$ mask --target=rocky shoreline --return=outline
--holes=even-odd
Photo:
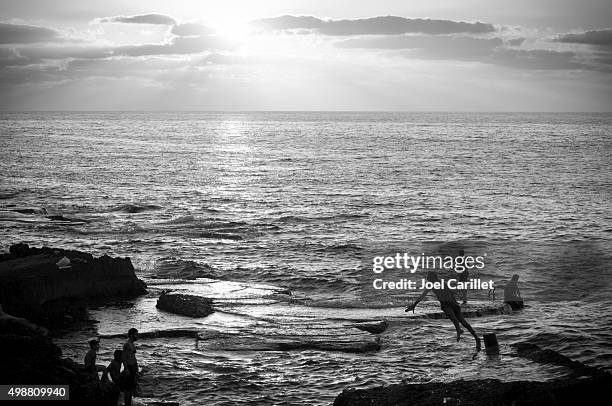
[[[558,406],[584,404],[598,404],[607,397],[612,383],[612,375],[602,370],[584,365],[553,350],[545,349],[530,343],[519,343],[514,346],[516,350],[516,355],[539,363],[565,367],[570,371],[567,377],[544,382],[524,381],[505,382],[495,379],[459,380],[451,382],[413,383],[402,382],[397,384],[366,389],[345,389],[334,401],[333,406],[364,406],[368,405],[387,406],[417,406],[444,405],[501,406],[542,405]]]
[[[96,259],[90,254],[78,251],[44,247],[35,249],[25,244],[11,245],[8,254],[0,254],[0,302],[7,313],[26,318],[45,324],[60,321],[66,317],[73,317],[81,314],[88,303],[120,297],[125,298],[135,297],[146,293],[146,284],[136,277],[133,266],[129,258],[112,258],[105,255]]]
[[[79,251],[50,248],[32,248],[24,244],[11,245],[9,254],[0,254],[0,303],[8,314],[23,317],[49,327],[58,322],[71,323],[88,305],[108,303],[114,299],[135,297],[146,293],[146,284],[136,277],[130,258],[95,257]],[[445,383],[402,383],[366,389],[347,389],[337,396],[333,405],[438,405],[442,404],[473,405],[567,405],[596,403],[605,396],[612,382],[611,374],[570,359],[552,350],[546,350],[529,343],[520,343],[515,346],[516,356],[539,363],[560,366],[570,372],[565,377],[545,382],[522,381],[506,382],[494,379],[461,380]],[[71,404],[116,405],[120,391],[109,383],[100,382],[85,371],[80,363],[62,357],[61,350],[48,337],[44,328],[36,328],[26,320],[4,315],[0,319],[0,356],[3,361],[0,376],[1,384],[69,384]],[[223,333],[223,350],[238,349],[283,351],[309,349],[351,352],[375,352],[381,349],[380,335],[398,320],[367,320],[340,327],[336,330],[324,330],[324,337],[336,337],[333,344],[310,337],[317,329],[294,326],[265,326],[253,331],[236,330]],[[163,290],[157,302],[158,309],[193,317],[204,317],[216,310],[211,299]],[[209,334],[219,336],[219,331],[204,332],[200,329],[172,329],[162,332],[143,332],[142,338],[169,337],[192,337],[206,345]],[[473,317],[506,312],[504,308],[472,309]],[[437,318],[437,313],[422,316]],[[153,401],[146,404],[165,404]]]
[[[119,397],[119,389],[110,383],[100,381],[86,371],[82,364],[63,357],[60,348],[52,342],[44,327],[38,327],[28,320],[33,320],[47,327],[53,326],[60,322],[69,322],[84,311],[89,303],[121,297],[133,297],[146,293],[146,285],[136,277],[130,258],[113,258],[106,256],[95,258],[89,254],[78,251],[50,248],[32,248],[25,244],[17,244],[10,247],[9,253],[0,255],[0,303],[5,311],[0,314],[0,357],[2,364],[0,371],[0,383],[5,384],[46,384],[69,385],[70,404],[99,406],[116,405]]]
[[[36,334],[0,327],[0,357],[3,361],[0,370],[0,383],[7,385],[37,384],[46,385],[69,385],[69,396],[71,404],[101,406],[115,406],[119,397],[119,389],[110,383],[100,381],[85,371],[84,366],[68,358],[62,358],[61,350],[49,338]]]

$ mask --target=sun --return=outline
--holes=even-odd
[[[240,19],[228,16],[228,17],[217,18],[209,23],[210,28],[218,35],[229,40],[239,42],[243,42],[248,39],[252,32],[252,28],[250,25],[248,20]]]

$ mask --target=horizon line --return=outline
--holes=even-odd
[[[68,110],[64,109],[52,110],[47,109],[7,110],[0,109],[0,113],[157,113],[261,113],[447,113],[468,114],[472,113],[487,114],[612,114],[612,110],[608,111],[581,111],[561,110],[557,111],[549,110],[444,110],[342,110],[269,110],[245,110],[207,109],[209,110],[189,109],[172,110],[164,109],[138,109],[120,110],[106,109]]]

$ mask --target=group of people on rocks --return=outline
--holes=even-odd
[[[102,373],[102,381],[108,382],[110,376],[110,381],[120,389],[124,394],[124,405],[131,406],[132,402],[132,397],[136,394],[138,374],[138,365],[136,357],[136,349],[134,343],[138,338],[138,330],[132,327],[128,332],[128,338],[121,350],[118,349],[113,352],[113,359],[106,367],[96,364],[97,356],[100,347],[100,343],[99,339],[93,339],[89,341],[90,348],[84,359],[84,363],[86,370],[99,379],[98,373]]]

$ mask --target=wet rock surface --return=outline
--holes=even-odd
[[[519,357],[524,357],[537,362],[567,367],[571,371],[568,377],[544,382],[521,381],[505,382],[496,379],[460,380],[447,383],[402,383],[366,389],[346,389],[334,400],[334,406],[353,406],[370,405],[389,406],[414,405],[418,406],[447,404],[483,406],[488,405],[548,405],[555,406],[585,404],[599,404],[608,394],[610,385],[612,385],[612,376],[604,371],[584,365],[552,350],[544,349],[530,343],[520,343],[515,346]]]
[[[236,351],[246,350],[253,351],[279,351],[312,350],[330,351],[352,353],[358,353],[375,352],[381,349],[380,339],[372,334],[354,328],[332,327],[323,325],[311,324],[290,325],[288,322],[276,325],[265,325],[249,329],[228,329],[203,331],[198,334],[200,348],[204,347],[213,350]]]
[[[158,309],[190,317],[205,317],[214,312],[213,305],[212,307],[213,301],[211,299],[199,296],[176,293],[162,293],[159,298],[156,305]]]

